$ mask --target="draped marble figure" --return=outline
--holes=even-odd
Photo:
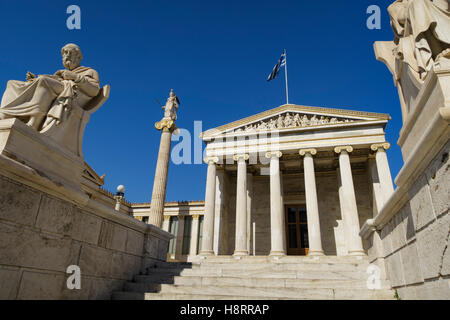
[[[54,75],[42,75],[36,76],[30,72],[27,73],[26,82],[13,80],[8,81],[6,90],[2,98],[0,108],[0,120],[10,118],[17,118],[25,122],[30,126],[37,130],[43,130],[53,125],[57,125],[66,120],[71,110],[75,106],[82,108],[87,105],[89,101],[96,97],[100,90],[100,82],[98,74],[94,69],[88,67],[80,66],[81,61],[83,57],[80,48],[74,44],[66,44],[61,51],[63,64],[65,69],[57,71]]]
[[[413,70],[415,75],[421,80],[425,78],[433,63],[438,60],[443,56],[450,56],[450,5],[448,0],[397,0],[387,8],[391,18],[391,23],[395,36],[394,42],[396,45],[394,53],[397,58],[403,60]]]

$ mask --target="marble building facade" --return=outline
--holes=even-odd
[[[381,197],[388,197],[394,191],[386,154],[389,144],[385,139],[385,128],[390,115],[363,112],[292,105],[284,105],[277,108],[204,132],[201,136],[205,143],[208,167],[206,186],[202,240],[200,255],[270,255],[274,256],[293,255],[327,255],[340,256],[365,254],[365,246],[359,234],[362,224],[377,213],[377,204]]]

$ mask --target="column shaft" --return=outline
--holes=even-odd
[[[275,256],[286,255],[286,245],[285,241],[286,237],[285,232],[284,215],[284,211],[282,207],[281,185],[280,170],[279,157],[281,157],[281,152],[265,155],[270,158],[270,210],[271,232],[271,250],[270,255]]]
[[[387,201],[394,191],[394,188],[391,175],[388,161],[386,152],[384,148],[380,147],[376,153],[376,162],[379,180],[382,193],[383,193],[384,203]]]
[[[197,254],[197,249],[199,230],[199,216],[197,215],[193,215],[192,225],[191,229],[190,248],[190,256],[196,256]]]
[[[304,153],[304,170],[305,190],[307,213],[308,236],[309,242],[309,250],[308,255],[323,255],[323,252],[321,238],[320,222],[318,206],[317,194],[315,176],[314,162],[313,157],[310,151]],[[313,151],[314,155],[317,151]]]
[[[152,195],[150,212],[149,219],[149,223],[154,225],[158,227],[162,226],[164,206],[166,194],[167,181],[171,144],[171,137],[172,133],[169,129],[165,128],[162,131],[159,150],[154,180]]]
[[[236,221],[235,244],[235,248],[234,255],[248,255],[247,242],[247,172],[245,158],[244,156],[239,156],[238,159],[237,180],[236,203]]]
[[[364,255],[362,241],[359,235],[360,227],[357,207],[351,168],[349,154],[353,149],[349,146],[348,149],[341,150],[339,153],[340,179],[341,188],[340,192],[341,198],[340,197],[343,219],[346,227],[348,240],[348,255]]]
[[[214,216],[215,210],[216,172],[216,165],[213,160],[209,160],[208,163],[207,180],[206,184],[205,201],[204,218],[203,227],[202,246],[200,255],[214,255],[213,247],[214,235]]]

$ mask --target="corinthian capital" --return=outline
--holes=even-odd
[[[381,148],[385,149],[383,150],[388,150],[390,147],[390,143],[386,142],[382,143],[376,144],[371,145],[371,149],[372,151],[376,151],[380,149]]]
[[[335,147],[334,152],[335,150],[335,153],[339,154],[343,151],[345,151],[349,153],[353,152],[353,147],[351,146],[337,146],[339,147]]]
[[[302,149],[298,151],[301,156],[305,156],[307,154],[315,155],[317,154],[317,150],[315,149]]]

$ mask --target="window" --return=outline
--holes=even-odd
[[[150,217],[146,216],[142,218],[142,222],[147,223],[148,223],[149,219],[149,218]]]

